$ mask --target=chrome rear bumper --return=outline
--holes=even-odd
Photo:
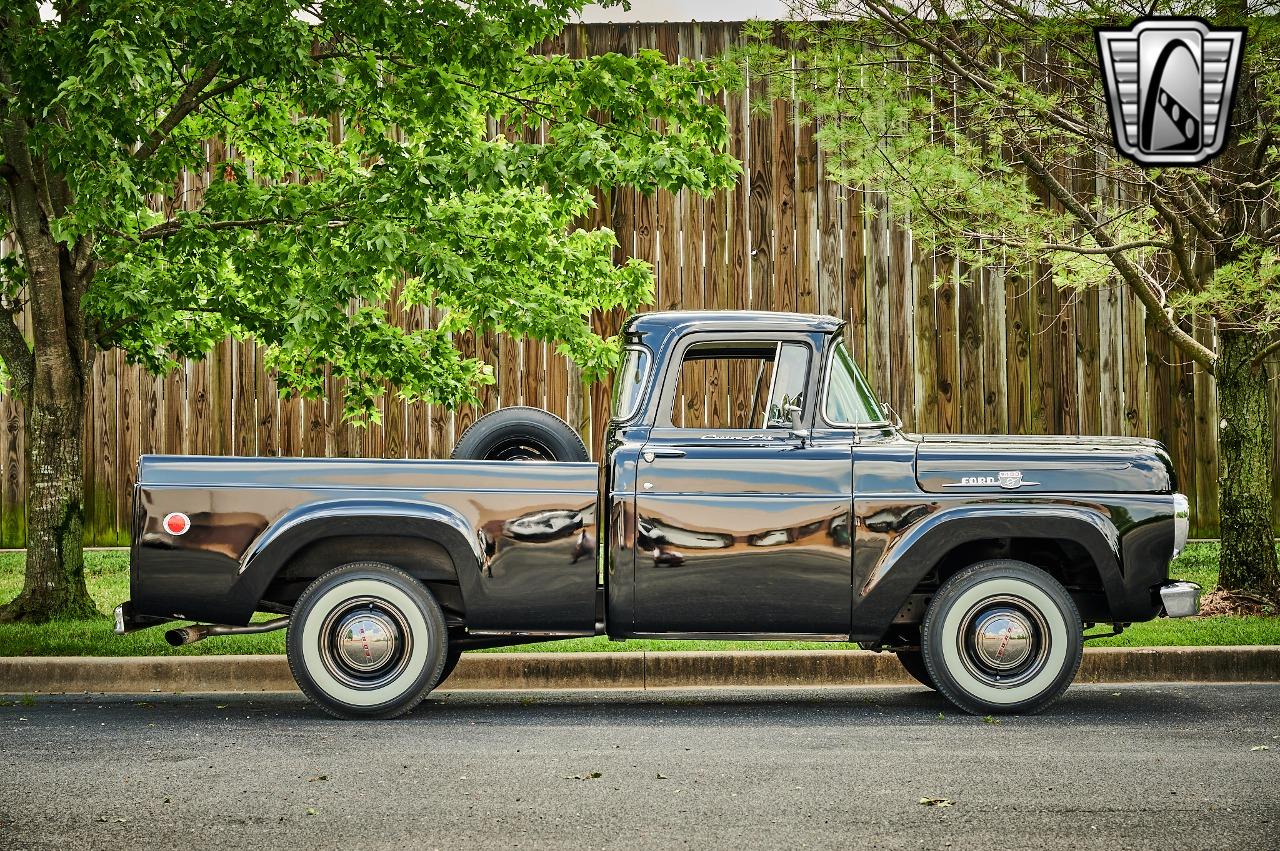
[[[1201,586],[1195,583],[1186,581],[1171,581],[1160,587],[1160,595],[1167,617],[1176,618],[1195,616],[1199,613],[1200,604]]]

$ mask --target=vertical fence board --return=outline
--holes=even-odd
[[[957,433],[961,431],[959,404],[959,343],[955,264],[946,256],[934,256],[934,275],[936,284],[935,311],[937,334],[937,366],[936,389],[938,401],[938,431],[944,433]]]
[[[1124,373],[1125,369],[1123,336],[1124,328],[1121,286],[1113,282],[1099,291],[1098,314],[1100,359],[1100,384],[1102,427],[1102,434],[1115,435],[1123,434],[1125,429]]]
[[[1006,321],[1004,272],[1001,268],[985,269],[981,277],[982,289],[982,310],[985,329],[983,353],[983,417],[986,433],[1004,434],[1009,432],[1009,410],[1007,365],[1009,361],[1008,342],[1008,332]]]
[[[25,484],[23,480],[24,466],[22,441],[24,433],[22,402],[7,394],[0,402],[0,461],[3,465],[3,474],[0,478],[0,511],[4,511],[0,523],[4,547],[20,547],[25,539]],[[99,493],[109,493],[110,481],[98,482],[99,491],[90,491],[95,497]],[[98,522],[103,522],[105,518],[97,517]]]
[[[797,304],[795,215],[796,183],[794,101],[775,98],[772,104],[772,151],[768,160],[761,163],[761,168],[768,169],[772,165],[771,186],[771,222],[762,234],[762,241],[771,241],[773,250],[771,259],[773,268],[771,292],[757,302],[781,311],[794,312]],[[782,41],[778,46],[786,48],[788,42]]]
[[[984,431],[983,379],[984,365],[982,351],[984,336],[981,299],[981,281],[982,271],[961,263],[959,269],[957,292],[959,346],[959,402],[961,430],[966,433],[978,434]]]
[[[237,341],[233,347],[235,378],[232,391],[233,403],[234,430],[236,439],[234,451],[237,455],[251,456],[259,454],[255,388],[258,353],[256,345],[251,341]]]
[[[889,248],[890,338],[891,404],[904,420],[912,415],[916,407],[915,394],[916,380],[912,366],[914,359],[915,292],[913,286],[913,267],[911,262],[909,233],[903,227],[896,225],[889,230]]]
[[[797,185],[795,214],[796,240],[796,308],[799,312],[814,313],[818,306],[819,233],[818,154],[813,122],[805,122],[799,125],[797,133],[796,164]]]
[[[1016,434],[1029,434],[1032,429],[1032,391],[1030,358],[1032,333],[1033,329],[1029,281],[1024,269],[1010,269],[1005,276],[1005,290],[1003,296],[1005,305],[1006,349],[1006,379],[1009,432]]]
[[[847,187],[842,195],[844,201],[841,214],[843,225],[843,276],[845,318],[847,323],[846,341],[855,360],[864,371],[867,365],[866,300],[867,275],[866,254],[866,217],[864,213],[865,194],[858,187]]]
[[[1070,434],[1079,434],[1079,411],[1076,321],[1075,306],[1075,294],[1058,290],[1055,294],[1056,313],[1054,318],[1056,338],[1051,343],[1056,354],[1055,372],[1058,415],[1055,419],[1055,433]]]
[[[1032,270],[1035,276],[1033,292],[1031,338],[1032,412],[1031,432],[1037,434],[1057,434],[1059,408],[1057,402],[1055,372],[1056,360],[1053,346],[1056,314],[1052,279],[1049,273],[1037,264]]]
[[[1130,360],[1126,372],[1126,416],[1131,418],[1131,430],[1134,435],[1149,435],[1151,422],[1149,412],[1150,401],[1151,353],[1148,343],[1149,325],[1145,309],[1134,294],[1126,292],[1127,302],[1125,311],[1126,327],[1126,343]]]
[[[866,241],[865,268],[866,272],[865,303],[866,370],[869,380],[885,401],[891,397],[892,384],[891,363],[891,315],[895,309],[890,293],[888,231],[888,202],[882,193],[864,192],[864,198],[873,215],[863,219],[867,234]]]
[[[1194,390],[1194,374],[1189,359],[1183,357],[1167,338],[1166,345],[1171,357],[1171,404],[1170,451],[1174,466],[1179,475],[1179,490],[1193,499],[1197,491],[1195,460],[1196,456],[1196,445]],[[1193,331],[1188,324],[1187,332]]]

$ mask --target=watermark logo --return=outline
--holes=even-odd
[[[1114,138],[1119,151],[1141,164],[1151,166],[1191,166],[1203,164],[1221,152],[1225,144],[1244,40],[1244,29],[1233,28],[1214,29],[1196,18],[1144,18],[1127,28],[1096,28],[1095,33]]]

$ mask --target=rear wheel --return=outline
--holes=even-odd
[[[589,461],[589,455],[580,437],[568,424],[555,415],[537,408],[518,406],[501,409],[483,416],[468,428],[459,439],[451,456],[455,459],[519,461],[531,460],[554,461]]]
[[[937,687],[930,676],[921,651],[896,651],[896,656],[907,673],[923,685],[936,691]]]
[[[450,648],[444,665],[435,686],[438,687],[446,681],[451,675],[455,669],[463,652],[458,649]]]
[[[383,563],[354,563],[324,573],[305,589],[295,604],[287,637],[287,652],[290,668],[301,690],[325,711],[339,718],[391,718],[405,713],[418,704],[438,681],[448,654],[448,635],[443,613],[430,590],[405,572]]]
[[[928,606],[921,630],[921,652],[929,674],[939,692],[961,708],[972,713],[1036,713],[1055,701],[1075,678],[1083,653],[1082,625],[1077,608],[1064,587],[1046,572],[1027,563],[1010,560],[994,560],[967,567],[945,582]]]

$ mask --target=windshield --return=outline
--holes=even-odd
[[[614,418],[618,420],[626,420],[635,415],[640,403],[650,365],[650,356],[648,350],[641,348],[629,348],[624,351],[624,360],[615,382]]]
[[[878,402],[842,341],[838,342],[830,362],[824,409],[824,418],[833,425],[854,425],[883,422],[885,418]]]

